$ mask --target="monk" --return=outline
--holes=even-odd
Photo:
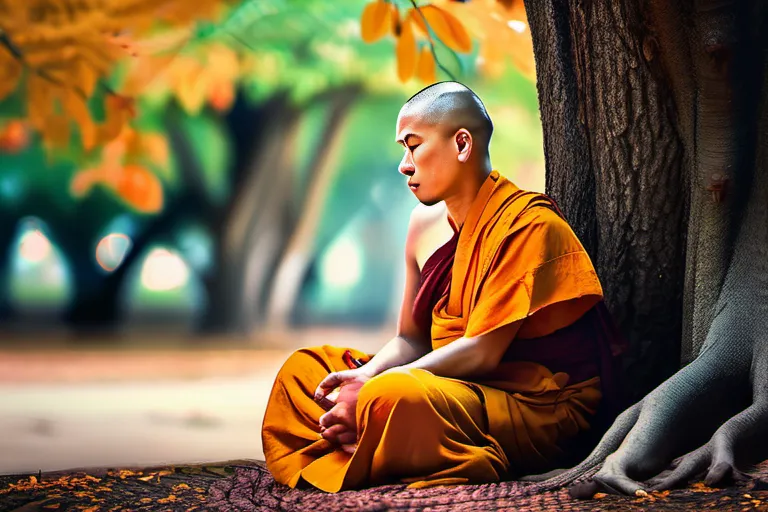
[[[310,485],[329,493],[389,483],[407,483],[410,487],[493,482],[528,473],[550,470],[564,458],[570,442],[589,430],[600,406],[618,412],[618,399],[614,391],[615,355],[622,346],[602,303],[602,289],[591,260],[551,199],[544,195],[521,190],[492,167],[488,148],[494,127],[482,102],[470,89],[456,82],[441,82],[423,89],[404,104],[397,119],[396,140],[406,151],[398,169],[421,204],[411,214],[405,250],[406,281],[396,335],[374,356],[343,347],[325,346],[296,350],[283,365],[272,388],[264,419],[262,437],[267,468],[278,482],[292,487]],[[339,393],[325,409],[320,403],[337,387]]]

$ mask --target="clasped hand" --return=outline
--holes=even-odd
[[[357,443],[356,409],[359,391],[365,383],[373,377],[362,368],[333,372],[321,381],[315,393],[316,400],[324,397],[334,389],[340,387],[338,396],[335,405],[319,419],[321,435],[326,440],[340,444],[342,449],[348,453],[354,453]]]

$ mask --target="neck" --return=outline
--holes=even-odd
[[[454,194],[446,198],[445,202],[449,217],[456,227],[461,229],[467,216],[469,210],[483,184],[492,170],[490,162],[486,162],[486,165],[472,173],[474,179],[463,182],[461,188]]]

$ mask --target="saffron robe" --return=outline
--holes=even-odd
[[[433,350],[460,338],[480,335],[512,322],[523,321],[517,335],[498,367],[487,375],[469,380],[440,377],[421,369],[392,372],[374,377],[360,389],[356,417],[359,440],[354,455],[321,438],[318,420],[325,411],[313,400],[314,389],[329,372],[346,369],[342,353],[350,349],[354,357],[366,362],[371,356],[349,348],[326,346],[302,349],[291,355],[279,372],[265,412],[262,434],[266,465],[277,481],[295,488],[302,481],[328,492],[401,482],[417,487],[444,484],[495,482],[516,474],[547,470],[563,454],[562,447],[579,433],[587,430],[602,398],[601,381],[598,373],[600,353],[594,344],[570,351],[584,360],[571,365],[584,380],[576,381],[563,371],[555,373],[535,360],[548,352],[547,344],[527,353],[522,342],[541,341],[579,323],[601,303],[602,291],[591,261],[571,230],[545,195],[522,191],[494,170],[480,189],[455,240],[454,260],[449,263],[451,249],[442,248],[430,259],[432,267],[443,266],[436,275],[444,280],[450,268],[449,286],[422,286],[415,305],[415,316],[426,301],[432,307],[430,328]],[[516,343],[521,343],[522,355],[534,361],[515,357]]]

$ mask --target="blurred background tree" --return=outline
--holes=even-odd
[[[398,109],[408,97],[431,82],[456,79],[474,88],[484,100],[497,127],[491,149],[495,167],[523,187],[543,191],[543,159],[531,43],[521,2],[460,2],[265,0],[243,2],[118,0],[100,3],[33,1],[24,6],[0,2],[0,67],[4,76],[0,109],[0,317],[6,326],[35,329],[65,325],[80,333],[152,328],[251,335],[261,329],[324,325],[380,326],[395,318],[402,285],[402,249],[409,213],[416,203],[396,169],[402,152],[392,139]]]

